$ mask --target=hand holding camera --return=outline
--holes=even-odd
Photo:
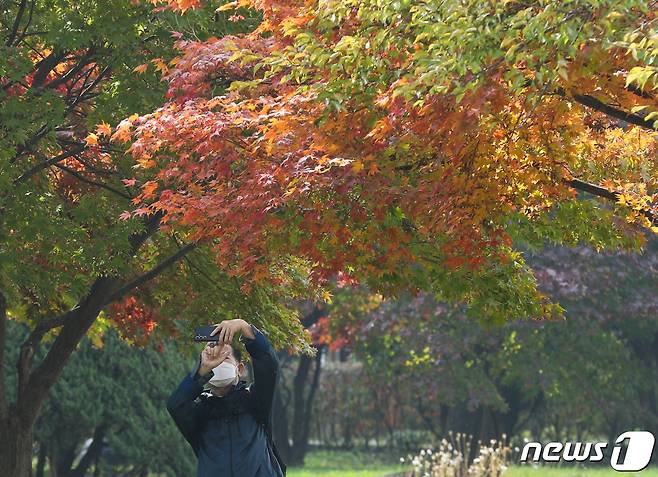
[[[210,334],[210,336],[218,336],[218,343],[224,343],[231,344],[236,332],[240,332],[249,338],[254,339],[254,336],[250,325],[245,320],[239,319],[232,320],[227,320],[215,325],[215,329]]]
[[[220,364],[229,356],[231,352],[229,348],[221,345],[226,344],[231,344],[237,332],[244,334],[247,338],[254,339],[255,337],[250,325],[244,320],[240,319],[227,320],[215,325],[202,327],[195,329],[194,341],[204,341],[208,342],[201,354],[201,365],[199,371],[200,374],[205,374]]]

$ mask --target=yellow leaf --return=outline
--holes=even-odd
[[[161,72],[165,75],[169,70],[165,62],[160,58],[156,58],[150,61],[155,64],[156,70]]]
[[[363,162],[359,160],[359,161],[354,162],[352,166],[352,170],[357,173],[361,172],[364,168]]]

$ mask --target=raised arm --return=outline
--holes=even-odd
[[[279,372],[279,363],[277,355],[265,335],[256,327],[241,319],[227,320],[219,324],[211,334],[219,334],[219,342],[231,343],[234,337],[239,332],[247,350],[251,357],[254,375],[254,382],[250,389],[251,400],[254,409],[263,422],[267,422],[270,416],[274,394]]]
[[[212,369],[221,358],[219,354],[219,350],[206,347],[203,351],[194,369],[181,382],[177,388],[170,396],[167,401],[167,409],[179,430],[197,453],[199,429],[202,419],[200,406],[195,400],[202,393],[204,386],[212,376]]]
[[[252,359],[252,363],[254,375],[254,382],[251,387],[251,394],[255,408],[266,423],[270,415],[279,372],[279,360],[274,350],[265,335],[253,325],[248,325],[250,329],[250,334],[243,333],[242,338],[245,343],[245,346]]]

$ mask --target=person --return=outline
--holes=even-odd
[[[181,433],[191,446],[197,458],[197,477],[285,477],[285,464],[281,461],[271,436],[271,413],[273,398],[279,372],[279,364],[277,356],[265,335],[256,327],[241,319],[223,321],[216,326],[211,335],[218,335],[218,342],[208,342],[202,351],[195,367],[183,380],[167,400],[167,409]],[[231,345],[238,334],[252,360],[254,382],[249,387],[242,378],[247,374],[239,349]],[[204,392],[206,383],[210,389]]]

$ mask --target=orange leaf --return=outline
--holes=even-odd
[[[107,123],[105,122],[101,122],[103,123],[98,124],[96,128],[96,131],[97,135],[104,136],[110,136],[112,132],[111,126]]]
[[[91,146],[99,144],[98,143],[98,137],[96,134],[92,133],[91,133],[85,138],[85,142],[87,146]]]
[[[146,63],[133,68],[133,71],[139,73],[143,73],[147,70],[148,66],[148,63]]]

